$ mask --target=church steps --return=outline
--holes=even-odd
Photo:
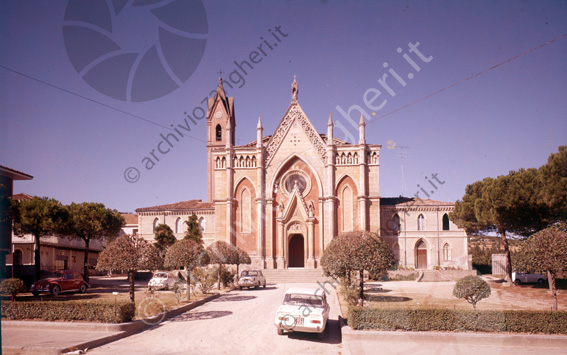
[[[283,283],[315,283],[319,282],[323,283],[332,280],[323,275],[323,271],[320,269],[266,269],[262,271],[268,283],[276,284]]]

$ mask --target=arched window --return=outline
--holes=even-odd
[[[222,128],[220,124],[219,123],[216,127],[216,141],[221,141],[222,139]]]
[[[448,215],[445,213],[442,218],[442,226],[443,230],[450,230],[450,226],[449,219]]]
[[[392,229],[394,233],[394,234],[398,234],[400,231],[401,230],[400,225],[400,219],[398,214],[395,214],[393,218],[393,222]]]
[[[446,242],[443,246],[443,260],[446,261],[450,261],[451,259],[451,248],[449,244],[447,243]]]
[[[182,220],[179,216],[179,218],[177,218],[175,225],[175,233],[181,233],[182,231]]]
[[[155,218],[153,222],[153,231],[154,233],[156,229],[159,224],[159,218]]]
[[[23,261],[23,253],[21,249],[16,249],[13,254],[13,265],[22,265]]]
[[[252,206],[251,197],[250,191],[246,188],[244,188],[241,193],[241,200],[240,219],[241,233],[250,233],[251,229],[252,220],[251,215],[252,209],[251,211]]]
[[[342,219],[343,231],[353,231],[353,221],[354,217],[353,215],[354,209],[353,198],[353,194],[351,189],[348,185],[343,189],[342,196]]]
[[[202,234],[203,233],[205,232],[205,227],[206,221],[203,216],[199,220],[199,228]]]
[[[418,231],[425,231],[425,219],[423,215],[424,214],[420,214],[417,221],[418,223]]]

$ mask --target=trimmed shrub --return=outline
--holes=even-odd
[[[135,314],[135,305],[131,302],[118,302],[116,305],[108,303],[77,301],[52,301],[42,302],[38,301],[26,302],[2,302],[1,309],[1,313],[2,319],[15,320],[30,319],[50,321],[79,321],[109,323],[120,323],[132,321]]]
[[[27,291],[27,288],[25,284],[21,279],[15,278],[8,278],[10,279],[5,279],[0,282],[0,293],[7,294],[11,296],[12,301],[15,301],[15,298],[18,293],[22,293]]]
[[[567,334],[567,312],[533,311],[482,311],[431,309],[405,310],[368,308],[350,306],[348,313],[348,325],[355,330],[394,330],[417,331],[459,331],[492,332],[533,333],[556,334]]]
[[[491,292],[490,286],[481,278],[478,276],[467,276],[458,280],[455,285],[453,291],[453,295],[457,298],[463,298],[473,305],[473,307],[476,311],[476,304],[481,300],[490,296]]]

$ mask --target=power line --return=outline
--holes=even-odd
[[[174,129],[165,126],[158,123],[134,114],[128,112],[98,101],[82,95],[63,88],[31,76],[7,67],[0,64],[0,67],[6,70],[16,74],[56,89],[75,96],[110,109],[143,121],[160,127],[169,130],[174,131]],[[190,135],[185,134],[183,135],[202,142],[206,141]]]
[[[567,36],[567,33],[549,41],[520,54],[514,57],[508,59],[493,66],[479,72],[432,93],[412,102],[396,109],[381,116],[372,119],[367,122],[370,123],[386,117],[390,115],[427,99],[442,92],[460,84],[471,79],[503,65],[519,58],[527,54],[539,49],[556,41],[562,38]],[[354,128],[349,131],[356,131]]]

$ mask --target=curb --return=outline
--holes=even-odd
[[[29,348],[11,347],[2,347],[2,352],[7,354],[11,353],[18,354],[59,354],[69,352],[77,349],[94,348],[120,339],[141,331],[158,325],[164,321],[202,305],[221,296],[221,294],[217,293],[195,302],[166,312],[144,320],[137,320],[132,322],[116,324],[76,322],[75,323],[65,322],[29,321],[2,321],[2,328],[14,328],[39,329],[76,330],[78,326],[82,330],[89,331],[112,332],[113,334],[67,347],[58,349],[55,348],[51,349],[28,347]]]
[[[419,332],[391,331],[378,331],[354,330],[348,326],[344,326],[342,330],[343,343],[351,341],[379,341],[385,339],[397,341],[401,340],[405,340],[413,342],[471,344],[482,342],[487,345],[504,346],[540,346],[548,348],[567,348],[567,336],[559,335],[510,334],[492,333],[467,333]]]

